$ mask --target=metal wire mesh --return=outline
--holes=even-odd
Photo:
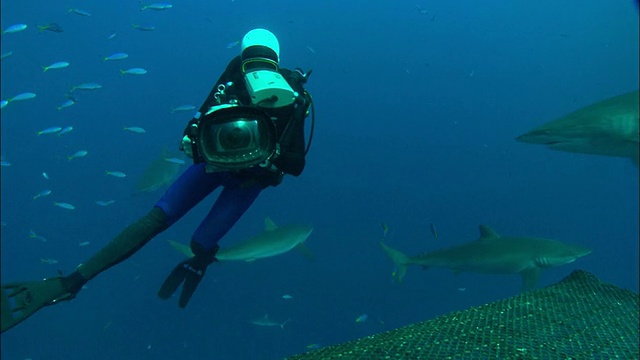
[[[467,310],[455,312],[427,321],[353,341],[316,350],[288,358],[292,360],[311,359],[525,359],[639,359],[639,294],[602,282],[593,275],[584,271],[575,271],[557,284],[510,298]]]

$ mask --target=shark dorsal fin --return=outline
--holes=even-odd
[[[277,225],[268,217],[265,217],[265,230],[268,231],[276,230],[277,229]]]
[[[484,239],[493,238],[500,238],[500,235],[495,232],[494,230],[489,227],[485,225],[481,225],[479,226],[480,234],[480,240]]]

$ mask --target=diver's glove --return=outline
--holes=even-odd
[[[55,304],[61,301],[73,299],[87,281],[79,272],[76,271],[67,277],[57,277],[49,278],[39,281],[6,284],[8,285],[2,285],[1,326],[1,332],[6,331],[24,320],[46,306]]]
[[[166,279],[158,292],[159,297],[166,300],[171,297],[180,285],[184,282],[181,294],[179,300],[179,307],[184,309],[204,276],[207,268],[210,264],[216,261],[215,255],[219,249],[217,245],[213,250],[206,250],[200,245],[192,241],[191,244],[191,250],[195,255],[177,265]]]

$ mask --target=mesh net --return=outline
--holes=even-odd
[[[499,359],[639,359],[639,294],[600,282],[593,274],[582,271],[576,271],[557,284],[510,298],[467,310],[455,312],[395,330],[293,356],[290,359]]]

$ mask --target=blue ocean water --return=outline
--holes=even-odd
[[[302,352],[314,343],[325,347],[518,294],[520,277],[463,273],[456,276],[446,269],[410,269],[402,285],[392,283],[393,266],[376,244],[388,226],[387,243],[412,254],[476,240],[479,224],[489,225],[501,234],[545,237],[592,247],[594,253],[571,264],[542,272],[541,287],[558,281],[576,269],[584,269],[617,286],[638,292],[638,168],[623,159],[554,152],[539,146],[515,142],[515,137],[531,128],[602,99],[638,89],[638,14],[631,1],[431,1],[223,1],[179,0],[167,11],[140,10],[139,1],[2,1],[1,28],[20,23],[29,25],[23,32],[2,34],[2,65],[1,95],[4,100],[26,91],[38,94],[34,99],[12,102],[2,109],[2,160],[12,165],[2,167],[2,284],[69,273],[126,226],[148,211],[163,191],[130,197],[138,175],[166,149],[174,150],[192,113],[169,111],[182,104],[200,105],[229,60],[239,52],[239,46],[227,47],[254,27],[266,27],[280,39],[282,66],[314,69],[307,88],[313,94],[317,112],[315,132],[305,171],[299,178],[287,177],[281,186],[266,190],[219,245],[231,244],[261,232],[266,215],[279,224],[303,223],[315,226],[307,245],[318,258],[314,263],[293,252],[251,263],[213,264],[188,307],[180,310],[175,299],[161,301],[155,294],[166,275],[182,258],[165,240],[187,241],[215,199],[214,194],[131,258],[93,279],[75,300],[47,308],[1,336],[3,359],[276,359]],[[102,89],[75,93],[78,103],[57,111],[71,85],[98,82]],[[249,321],[266,315],[280,322],[290,319],[284,327],[257,327]],[[60,136],[35,134],[50,126],[74,126],[73,132]],[[41,66],[68,60],[70,67],[42,72]],[[147,68],[146,75],[120,76],[120,69]],[[64,32],[39,31],[36,25],[59,23]],[[103,62],[101,58],[117,52],[129,53],[128,59]],[[142,126],[145,135],[121,131],[124,126]],[[89,155],[69,162],[65,157],[84,149]],[[53,206],[54,201],[75,204],[75,211]],[[126,178],[106,177],[105,170],[125,172]],[[132,24],[155,27],[154,31],[133,30]],[[116,200],[107,208],[96,205],[96,200]],[[33,196],[48,188],[53,192],[33,201]],[[29,238],[30,229],[48,241]],[[436,225],[438,239],[431,235],[430,223]],[[78,7],[90,17],[67,11]],[[40,259],[57,259],[57,264],[45,264]],[[364,313],[368,320],[355,322]]]

